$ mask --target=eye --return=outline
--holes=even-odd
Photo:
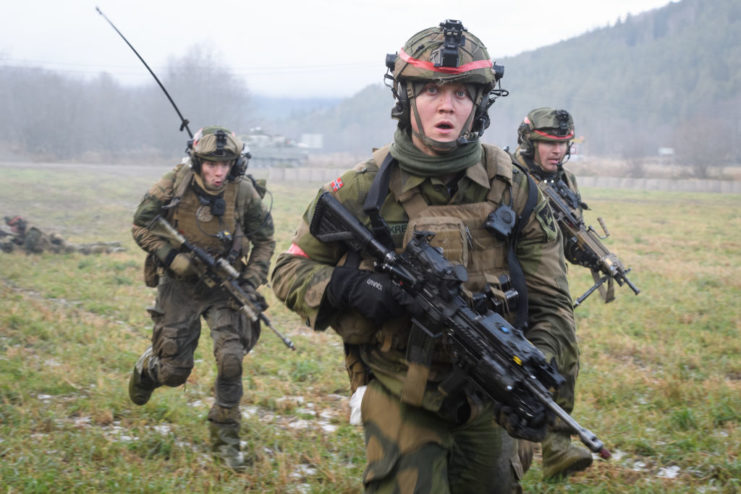
[[[424,89],[425,93],[432,95],[435,95],[439,93],[439,87],[435,84],[430,83],[426,85]]]

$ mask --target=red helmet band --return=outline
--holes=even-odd
[[[480,69],[491,68],[493,65],[491,60],[483,60],[473,61],[457,67],[436,67],[432,62],[420,60],[409,56],[402,47],[400,50],[399,56],[402,60],[415,67],[426,70],[447,74],[460,74],[474,70]]]
[[[551,139],[559,141],[569,140],[573,138],[574,137],[574,133],[573,131],[568,134],[569,135],[564,136],[560,136],[549,134],[545,132],[538,130],[533,130],[533,132],[541,136]]]

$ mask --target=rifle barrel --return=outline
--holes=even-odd
[[[630,287],[633,292],[637,295],[641,292],[640,291],[627,277],[628,276],[623,275],[623,279],[628,286]]]
[[[296,348],[291,340],[282,334],[273,326],[268,318],[264,314],[260,313],[259,318],[273,331],[275,335],[279,337],[287,347],[296,352]]]
[[[594,433],[582,426],[574,419],[554,401],[550,399],[550,395],[545,390],[529,381],[525,382],[532,393],[539,397],[541,401],[573,430],[579,436],[581,441],[592,451],[599,454],[604,459],[609,459],[611,456],[610,450],[606,449],[602,441],[598,439]]]

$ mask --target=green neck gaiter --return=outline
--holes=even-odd
[[[390,153],[398,162],[401,169],[410,174],[423,177],[440,176],[458,173],[466,169],[480,161],[482,153],[481,144],[477,142],[463,145],[447,153],[434,156],[425,154],[414,145],[409,135],[405,132],[397,129],[394,136],[394,141],[391,146]]]

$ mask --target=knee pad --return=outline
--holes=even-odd
[[[218,365],[219,373],[219,377],[225,380],[232,380],[239,379],[242,374],[242,367],[243,351],[240,345],[239,348],[225,348],[220,352]],[[230,345],[230,347],[235,347],[238,345]]]

